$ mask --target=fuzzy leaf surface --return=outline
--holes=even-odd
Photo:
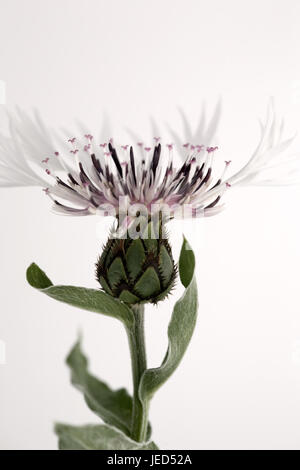
[[[127,305],[102,291],[88,288],[64,285],[53,285],[52,283],[45,273],[33,262],[26,271],[27,280],[31,286],[39,290],[43,293],[57,300],[68,304],[77,307],[90,311],[103,314],[117,319],[123,322],[126,327],[131,327],[134,321],[133,312]]]
[[[112,390],[108,385],[91,374],[88,369],[88,361],[81,348],[80,339],[74,346],[68,356],[66,361],[71,371],[71,381],[74,386],[83,393],[86,402],[89,408],[94,412],[106,423],[116,427],[126,434],[130,434],[132,408],[132,398],[124,388],[116,390]]]
[[[117,429],[106,425],[96,425],[74,426],[58,423],[55,427],[55,433],[57,434],[59,441],[59,449],[62,450],[155,450],[159,448],[152,442],[146,443],[138,443],[134,441]]]
[[[179,269],[180,278],[182,283],[186,288],[181,298],[176,302],[168,329],[168,348],[164,359],[160,367],[146,370],[142,376],[139,391],[141,400],[145,402],[149,400],[160,386],[171,376],[178,366],[181,361],[191,339],[196,323],[198,303],[198,298],[196,282],[194,277],[195,259],[193,251],[185,238],[184,238],[180,254]]]

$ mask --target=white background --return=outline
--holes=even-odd
[[[148,135],[150,114],[162,124],[166,122],[181,130],[177,106],[183,106],[195,127],[204,99],[211,113],[218,99],[222,95],[223,111],[218,137],[221,159],[233,159],[236,169],[248,158],[256,146],[259,133],[258,118],[264,116],[269,95],[275,96],[279,112],[286,116],[288,132],[293,133],[300,126],[300,48],[299,25],[300,3],[296,0],[208,0],[138,0],[0,0],[0,78],[6,82],[7,104],[28,110],[37,106],[50,126],[75,129],[74,119],[79,118],[92,130],[100,126],[106,112],[111,116],[113,136],[118,136],[126,126]],[[153,400],[151,415],[155,441],[163,449],[267,449],[300,448],[300,315],[299,270],[300,261],[299,188],[249,188],[231,193],[226,211],[216,217],[186,225],[185,232],[196,252],[200,300],[198,324],[189,349],[179,369]],[[52,428],[54,420],[80,424],[98,421],[87,408],[79,392],[71,387],[64,359],[81,328],[92,369],[115,387],[131,385],[128,347],[122,326],[114,320],[59,304],[33,290],[25,282],[25,269],[35,260],[55,282],[95,287],[94,263],[106,238],[108,225],[95,217],[70,219],[54,215],[40,189],[0,189],[0,276],[1,296],[0,339],[6,343],[6,364],[0,365],[0,445],[2,449],[56,449],[57,443]],[[181,292],[179,287],[172,299],[154,308],[149,306],[147,316],[147,344],[150,366],[159,365],[166,350],[166,330],[172,305]],[[169,224],[174,251],[178,257],[182,229],[181,225]],[[6,125],[4,110],[1,110],[1,128]]]

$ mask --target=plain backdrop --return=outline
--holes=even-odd
[[[233,160],[234,168],[239,168],[255,148],[259,135],[258,119],[264,117],[269,96],[275,96],[278,112],[286,116],[287,136],[300,129],[300,3],[296,0],[159,0],[0,0],[0,79],[6,83],[6,103],[11,108],[17,105],[28,111],[37,107],[50,127],[76,129],[75,119],[80,119],[92,131],[110,120],[113,137],[124,136],[128,127],[147,137],[150,132],[149,120],[151,116],[166,130],[168,125],[182,132],[178,105],[185,109],[192,127],[196,127],[204,100],[210,115],[221,96],[223,112],[217,139],[221,159]],[[233,191],[227,201],[227,209],[217,217],[181,225],[177,222],[169,225],[174,254],[178,258],[183,230],[196,252],[200,303],[198,324],[190,346],[178,370],[154,398],[150,412],[154,440],[161,449],[300,449],[300,297],[299,292],[300,240],[299,187],[253,188]],[[51,213],[49,201],[38,188],[0,189],[0,343],[7,353],[0,366],[0,445],[2,449],[56,449],[58,444],[52,430],[54,421],[81,424],[99,421],[88,409],[80,393],[71,386],[64,359],[81,329],[92,370],[114,387],[131,386],[129,354],[125,333],[118,321],[57,303],[29,287],[25,279],[26,267],[35,260],[54,282],[95,287],[94,264],[108,233],[108,223],[95,217],[65,218]],[[166,332],[172,306],[181,293],[179,286],[171,299],[147,310],[146,320],[149,366],[159,365],[167,347]],[[7,126],[3,105],[0,110],[0,128]],[[295,146],[300,158],[299,139]]]

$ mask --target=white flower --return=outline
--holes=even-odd
[[[286,151],[293,142],[296,136],[283,140],[284,123],[283,120],[278,120],[275,115],[273,102],[271,101],[268,107],[267,116],[265,124],[261,124],[261,136],[260,141],[255,151],[250,159],[243,168],[226,180],[233,185],[280,185],[299,184],[300,155],[287,155]]]
[[[127,145],[116,146],[111,139],[109,142],[99,142],[89,133],[64,140],[48,130],[36,113],[33,118],[20,111],[9,115],[9,137],[0,134],[0,186],[42,186],[45,192],[54,202],[55,212],[71,215],[86,215],[98,213],[110,216],[112,207],[116,216],[120,215],[120,199],[128,206],[135,204],[143,204],[146,208],[166,206],[172,210],[172,216],[182,215],[182,206],[191,206],[190,216],[194,217],[214,215],[224,207],[218,202],[229,187],[252,184],[286,184],[296,181],[294,170],[298,163],[298,157],[286,157],[285,152],[294,139],[282,140],[283,125],[277,122],[272,103],[270,104],[265,124],[261,126],[261,137],[258,147],[246,165],[236,173],[227,177],[230,160],[225,161],[221,170],[216,171],[217,147],[210,145],[220,117],[220,109],[218,105],[210,123],[206,129],[202,118],[195,134],[191,133],[186,119],[183,114],[187,141],[181,143],[177,133],[171,131],[175,144],[162,143],[159,137],[154,137],[153,146],[145,145],[141,142],[135,142],[133,146]],[[180,155],[184,154],[184,164],[176,165],[176,153]],[[190,142],[195,138],[208,139]]]

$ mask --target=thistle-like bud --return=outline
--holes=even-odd
[[[160,232],[156,238],[151,238],[151,222],[146,230],[148,236],[145,237],[141,236],[134,239],[130,238],[123,239],[115,238],[109,238],[99,259],[96,265],[96,276],[104,291],[113,296],[129,304],[144,303],[148,302],[155,303],[165,298],[170,292],[174,285],[177,273],[177,269],[173,259],[171,248],[167,238],[163,238]]]

